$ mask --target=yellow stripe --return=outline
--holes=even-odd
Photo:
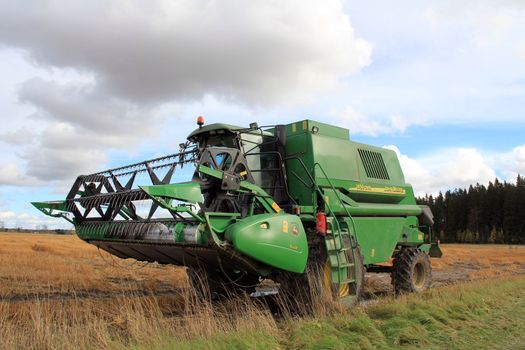
[[[406,194],[406,190],[404,188],[391,186],[389,187],[374,187],[366,185],[360,184],[359,184],[352,188],[349,188],[349,191],[367,192],[372,193],[393,194],[400,195],[404,195]]]

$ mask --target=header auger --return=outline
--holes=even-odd
[[[429,288],[431,275],[430,256],[441,257],[439,246],[432,242],[432,214],[428,207],[417,205],[410,185],[406,183],[396,155],[393,151],[350,141],[348,129],[309,120],[263,128],[254,123],[245,128],[224,124],[204,125],[200,117],[199,127],[188,136],[188,141],[180,145],[179,153],[92,174],[79,176],[64,201],[34,202],[34,206],[47,215],[64,218],[73,224],[80,238],[119,257],[188,267],[189,282],[205,281],[215,295],[240,291],[253,291],[261,279],[272,279],[280,284],[281,291],[295,296],[309,292],[308,277],[313,274],[324,275],[324,286],[330,290],[335,298],[350,300],[359,294],[363,285],[364,271],[391,272],[395,292],[416,292]],[[190,164],[196,166],[190,182],[170,183],[174,172]],[[147,183],[140,183],[139,178],[145,178]],[[391,259],[392,266],[383,265]]]

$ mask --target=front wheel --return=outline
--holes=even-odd
[[[301,274],[286,272],[282,272],[276,276],[276,281],[280,284],[279,293],[285,296],[285,300],[289,303],[299,305],[299,309],[306,307],[306,311],[317,302],[323,302],[324,298],[330,299],[332,301],[354,301],[360,298],[364,287],[365,269],[359,247],[354,248],[352,251],[347,251],[348,257],[348,262],[355,262],[355,267],[351,269],[349,277],[353,282],[345,284],[332,283],[331,276],[331,268],[328,255],[324,246],[324,238],[319,244],[310,246],[309,251],[309,257],[305,272]]]
[[[259,277],[254,275],[242,274],[227,276],[222,272],[200,267],[188,267],[187,270],[188,279],[190,286],[199,298],[203,298],[215,300],[225,297],[229,297],[238,295],[244,293],[250,294],[255,291],[255,288],[259,281]]]
[[[405,247],[400,250],[394,255],[393,268],[391,276],[393,288],[396,294],[417,292],[421,292],[429,288],[431,284],[431,279],[432,270],[429,255],[417,248]]]

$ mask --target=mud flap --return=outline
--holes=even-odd
[[[431,257],[437,258],[441,258],[443,254],[441,248],[440,250],[439,242],[435,242],[430,244],[429,255]]]

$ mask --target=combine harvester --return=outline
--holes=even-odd
[[[349,301],[360,295],[363,286],[365,270],[371,272],[390,272],[395,293],[417,292],[427,289],[431,283],[431,266],[429,256],[440,257],[441,252],[437,243],[432,243],[431,229],[433,217],[428,207],[416,204],[412,188],[405,180],[395,151],[350,141],[347,129],[309,120],[263,128],[254,123],[245,128],[224,124],[204,125],[203,117],[198,117],[199,127],[188,136],[188,141],[180,145],[180,152],[151,160],[78,177],[64,201],[32,202],[37,209],[50,216],[64,218],[72,223],[81,239],[121,258],[186,266],[190,282],[195,288],[200,281],[205,281],[213,295],[245,291],[251,293],[262,279],[271,279],[278,283],[281,291],[297,297],[312,292],[309,278],[314,274],[321,274],[325,288],[331,291],[334,298]],[[170,183],[175,170],[185,165],[195,165],[193,177],[190,182]],[[147,179],[148,184],[136,185],[141,177]]]

